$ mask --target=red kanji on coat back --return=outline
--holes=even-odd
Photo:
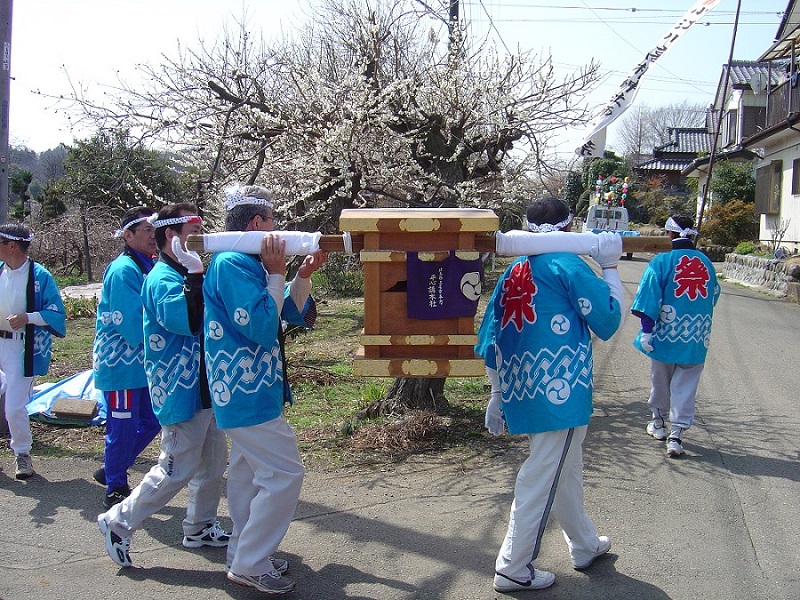
[[[679,297],[685,294],[692,300],[697,299],[699,295],[706,299],[708,293],[707,285],[710,278],[709,272],[707,268],[700,258],[696,256],[692,257],[683,255],[678,263],[674,277],[674,280],[677,284],[675,295]]]
[[[505,327],[511,321],[519,332],[523,329],[523,320],[533,324],[537,319],[533,302],[533,297],[537,292],[537,286],[533,281],[529,261],[523,260],[513,266],[509,275],[503,283],[503,292],[501,298],[501,304],[504,309],[501,327]]]

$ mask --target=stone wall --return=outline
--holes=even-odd
[[[722,273],[727,280],[741,282],[750,285],[764,288],[796,302],[800,302],[800,283],[796,277],[798,271],[796,267],[786,261],[749,255],[741,255],[730,253],[725,255]]]
[[[702,246],[697,248],[702,252],[713,262],[724,262],[727,254],[733,252],[734,248],[726,246]]]

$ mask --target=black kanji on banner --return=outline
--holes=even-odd
[[[407,252],[407,310],[409,318],[420,319],[442,319],[458,317],[471,317],[475,315],[482,288],[482,265],[480,259],[465,260],[456,256],[455,251],[451,251],[449,256],[444,261],[421,261],[417,252]]]

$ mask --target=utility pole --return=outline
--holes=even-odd
[[[10,63],[12,10],[13,0],[0,0],[0,37],[2,45],[2,70],[0,74],[0,225],[7,221],[9,192],[9,108],[10,86]],[[0,398],[0,433],[8,433],[7,421],[3,417],[5,407],[5,398],[4,393]]]
[[[9,117],[10,95],[10,70],[13,0],[0,0],[0,42],[2,46],[2,69],[0,73],[0,223],[6,223],[8,214],[9,192]]]
[[[719,136],[727,101],[728,86],[729,82],[731,65],[733,57],[741,6],[741,0],[738,0],[735,16],[728,60],[725,66],[723,85],[718,116],[712,140],[712,145],[710,154],[706,181],[702,189],[700,205],[697,211],[697,218],[696,229],[700,232],[703,221],[708,192],[710,188],[716,157]]]

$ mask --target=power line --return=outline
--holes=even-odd
[[[582,18],[492,18],[493,22],[504,23],[567,23],[571,24],[578,23],[587,23],[598,24],[598,19]],[[630,25],[663,25],[672,23],[675,19],[673,18],[665,18],[659,21],[647,20],[637,20],[636,18],[623,20],[603,19],[603,23]],[[776,24],[772,21],[749,21],[751,22],[738,23],[741,25],[756,26],[767,26],[774,27]],[[716,25],[733,25],[734,21],[704,21],[698,24],[707,26]]]
[[[619,7],[591,7],[584,5],[565,6],[549,4],[524,4],[503,2],[503,8],[521,8],[555,10],[579,10],[602,11],[640,13],[638,12],[653,13],[664,13],[679,17],[683,15],[685,11],[671,9],[653,8]],[[784,11],[768,11],[761,10],[757,11],[743,11],[739,14],[754,15],[773,15],[782,16]],[[717,14],[734,16],[737,11],[715,11]],[[466,5],[474,5],[474,2],[462,2]],[[482,0],[478,0],[477,4],[482,4]]]

